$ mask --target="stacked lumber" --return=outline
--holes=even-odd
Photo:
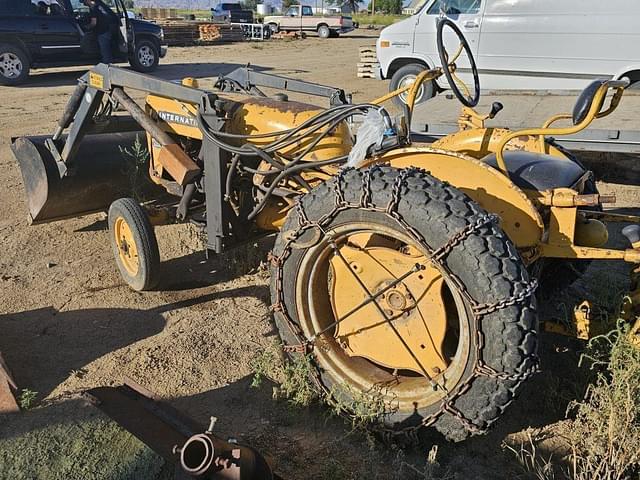
[[[166,43],[170,46],[184,46],[195,45],[200,39],[200,35],[199,24],[195,22],[177,21],[164,21],[158,23],[163,29]]]
[[[215,41],[220,39],[222,35],[219,26],[214,24],[199,24],[199,32],[200,40],[207,42],[208,41]]]
[[[163,28],[166,42],[169,46],[190,46],[242,41],[244,37],[242,29],[228,24],[218,24],[209,22],[164,20],[157,23]]]
[[[379,67],[379,63],[376,54],[376,46],[363,46],[359,48],[360,57],[360,61],[357,65],[357,77],[362,78],[374,78]]]
[[[144,7],[140,9],[140,10],[144,18],[155,19],[161,19],[176,18],[178,15],[178,10],[174,8],[156,8]]]

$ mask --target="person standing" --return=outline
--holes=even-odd
[[[119,20],[112,10],[100,0],[83,0],[83,2],[90,10],[88,27],[96,33],[98,43],[102,62],[108,64],[113,62],[113,55],[112,51],[113,45],[113,33],[117,28]]]

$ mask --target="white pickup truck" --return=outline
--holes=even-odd
[[[338,37],[340,33],[346,33],[353,30],[355,27],[351,17],[339,15],[333,16],[315,16],[312,7],[304,5],[293,5],[288,9],[284,15],[276,16],[268,16],[264,18],[264,24],[269,25],[274,34],[280,31],[310,31],[317,32],[320,38]]]

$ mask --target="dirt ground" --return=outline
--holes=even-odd
[[[11,136],[51,133],[82,69],[61,69],[35,73],[29,84],[19,88],[0,87],[0,347],[20,386],[37,393],[36,408],[19,415],[0,417],[0,478],[51,479],[136,478],[169,478],[167,466],[74,395],[88,387],[119,384],[126,375],[161,396],[205,425],[210,415],[218,417],[217,433],[251,443],[276,460],[277,470],[288,479],[412,478],[403,461],[421,468],[432,445],[439,445],[439,462],[457,478],[505,479],[517,477],[519,469],[512,455],[501,448],[503,440],[517,438],[526,427],[541,427],[561,420],[570,397],[578,354],[561,338],[545,337],[543,372],[535,378],[490,434],[453,446],[432,431],[425,431],[420,444],[402,454],[381,445],[371,446],[362,435],[351,433],[349,427],[320,408],[297,409],[272,399],[272,385],[250,388],[252,360],[276,339],[269,311],[268,276],[261,264],[270,246],[268,240],[207,261],[199,250],[198,234],[184,225],[158,228],[164,282],[158,292],[139,294],[126,287],[116,272],[103,215],[96,215],[47,225],[27,226],[21,176],[9,148]],[[358,102],[386,93],[387,83],[354,76],[359,46],[374,43],[374,37],[366,33],[326,41],[314,38],[301,41],[170,49],[156,75],[171,80],[189,76],[208,79],[249,63],[255,69],[347,88]],[[593,274],[606,291],[624,287],[624,268],[620,274],[598,271]],[[637,192],[631,187],[610,184],[603,187],[622,193],[629,207],[637,202]],[[544,310],[551,310],[562,302],[554,299]]]

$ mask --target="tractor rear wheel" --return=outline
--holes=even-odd
[[[144,209],[133,198],[121,198],[111,204],[108,215],[109,231],[116,263],[123,279],[133,289],[137,291],[145,291],[154,289],[159,282],[159,274],[160,260],[159,249],[153,227]]]
[[[312,378],[329,404],[338,401],[352,418],[367,397],[385,405],[376,426],[392,433],[412,431],[423,425],[432,425],[449,438],[457,441],[486,430],[502,413],[522,383],[537,369],[537,321],[532,283],[515,247],[487,213],[463,193],[419,170],[375,166],[365,170],[347,170],[306,194],[290,213],[277,239],[272,258],[271,292],[276,324],[287,352],[308,352],[314,366]]]

